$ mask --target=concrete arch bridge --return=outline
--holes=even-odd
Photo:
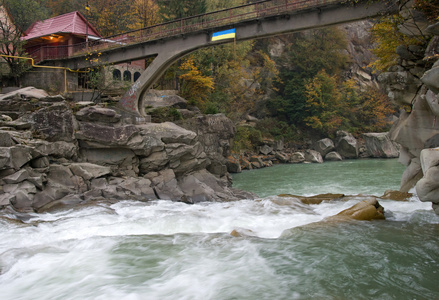
[[[90,42],[85,45],[74,45],[75,49],[74,54],[68,57],[47,57],[53,64],[74,69],[81,69],[94,66],[127,62],[156,56],[151,63],[120,101],[120,108],[125,112],[135,116],[140,120],[145,116],[142,100],[145,93],[164,73],[174,62],[186,55],[200,48],[236,41],[242,41],[267,37],[277,35],[368,19],[398,12],[399,6],[399,1],[390,0],[374,1],[360,0],[353,4],[356,1],[336,0],[266,0],[232,8],[199,15],[157,25]]]

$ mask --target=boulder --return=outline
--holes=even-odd
[[[67,195],[61,199],[53,201],[45,205],[38,209],[38,213],[50,212],[69,209],[79,205],[79,204],[84,201],[81,199],[79,195]]]
[[[33,159],[42,155],[33,148],[26,146],[18,145],[11,147],[0,147],[0,170],[9,169],[13,169],[18,170],[21,168]]]
[[[290,158],[288,154],[280,152],[276,152],[275,154],[275,158],[280,162],[282,163],[286,163],[290,162]]]
[[[264,145],[259,148],[259,150],[260,154],[264,155],[268,155],[273,152],[273,148],[267,145]]]
[[[367,152],[370,157],[379,158],[396,158],[399,156],[399,152],[395,144],[391,141],[388,133],[364,133],[363,136],[365,140]]]
[[[293,163],[301,163],[305,161],[305,157],[304,153],[300,152],[296,152],[292,154],[290,158],[290,162]]]
[[[439,116],[439,100],[438,95],[434,93],[430,90],[428,90],[425,96],[425,99],[431,111],[435,116]]]
[[[240,163],[238,159],[232,156],[229,156],[227,159],[227,164],[226,162],[227,170],[230,173],[241,173],[242,171]]]
[[[140,149],[144,147],[144,141],[139,132],[138,128],[133,125],[111,126],[102,124],[83,122],[79,122],[79,130],[75,133],[75,137],[80,141],[80,146],[84,148],[108,148],[117,146],[132,149]]]
[[[9,200],[11,204],[16,210],[24,212],[29,212],[33,211],[32,207],[33,195],[29,194],[24,191],[19,190],[14,193],[14,197]]]
[[[181,143],[189,145],[195,144],[197,135],[193,132],[185,129],[173,123],[169,122],[159,123],[160,124],[152,123],[144,124],[135,126],[142,132],[142,135],[147,136],[153,136],[158,139],[165,143]]]
[[[422,82],[431,90],[436,94],[439,94],[439,67],[437,66],[436,66],[424,73],[423,77],[421,79]]]
[[[69,167],[73,174],[81,177],[85,180],[89,180],[111,174],[111,169],[108,167],[106,167],[94,164],[88,163],[74,163],[69,166]]]
[[[439,135],[439,122],[436,122],[436,117],[432,112],[429,105],[424,97],[418,97],[410,113],[404,112],[402,113],[398,122],[390,131],[390,139],[394,141],[406,149],[410,156],[419,158],[422,150],[426,148],[432,148],[439,147],[439,142],[436,137]]]
[[[181,190],[178,184],[175,174],[172,170],[168,169],[154,174],[149,174],[153,176],[148,177],[148,173],[145,177],[150,179],[152,183],[152,186],[158,199],[167,200],[180,201],[184,198],[184,194]]]
[[[32,98],[40,100],[47,98],[49,96],[47,92],[43,90],[34,88],[35,87],[28,87],[20,89],[8,93],[4,95],[0,95],[0,101],[5,100],[17,98],[22,99],[28,98]]]
[[[143,103],[145,107],[149,108],[168,107],[187,108],[187,101],[176,94],[176,91],[169,91],[149,90],[144,97]]]
[[[22,169],[17,172],[2,179],[6,184],[17,184],[26,180],[30,177],[29,173],[26,169]]]
[[[14,140],[14,138],[10,131],[6,131],[0,130],[0,147],[9,147],[13,146],[17,144]]]
[[[63,141],[68,142],[72,142],[74,139],[74,132],[75,128],[74,123],[74,118],[72,112],[68,106],[62,102],[58,104],[54,104],[48,107],[39,110],[35,112],[31,115],[32,125],[32,130],[38,134],[44,139],[50,142]]]
[[[337,132],[337,136],[336,151],[344,158],[358,158],[358,145],[357,141],[353,136],[353,135],[344,131],[339,131]]]
[[[30,166],[37,169],[46,168],[50,165],[50,161],[48,157],[43,157],[35,159],[30,162]]]
[[[384,209],[375,198],[370,198],[372,199],[362,201],[332,217],[327,218],[326,221],[338,221],[347,219],[364,220],[368,220],[385,219],[384,213]]]
[[[167,165],[169,163],[169,159],[167,154],[164,150],[160,152],[155,152],[153,153],[149,156],[140,160],[139,169],[141,174],[146,174],[151,172],[155,172],[163,170]]]
[[[305,159],[307,162],[316,163],[323,163],[323,159],[321,154],[315,150],[307,149],[305,152]]]
[[[334,142],[330,139],[328,138],[324,138],[326,139],[322,139],[316,142],[314,146],[314,150],[318,152],[324,157],[330,152],[334,150],[335,148]]]
[[[421,201],[428,202],[432,202],[437,205],[439,204],[439,148],[432,149],[426,149],[422,150],[420,159],[423,173],[423,178],[418,181],[416,185],[416,191],[418,196]]]
[[[154,190],[151,186],[151,181],[146,178],[140,178],[128,177],[126,178],[113,178],[109,180],[109,185],[116,186],[116,191],[120,193],[122,198],[128,199],[132,200],[133,199],[141,201],[157,200]]]
[[[76,119],[80,121],[91,122],[114,123],[116,123],[120,121],[121,117],[121,115],[117,114],[115,110],[112,109],[99,107],[95,106],[90,106],[92,107],[87,107],[83,108],[75,114]]]
[[[77,157],[78,153],[78,147],[75,143],[71,142],[57,141],[59,142],[49,142],[42,140],[30,140],[27,144],[33,147],[40,152],[45,156],[49,156],[57,158],[61,158],[70,159]]]
[[[324,159],[327,161],[342,161],[343,159],[340,154],[334,151],[331,152],[327,154],[326,155]]]

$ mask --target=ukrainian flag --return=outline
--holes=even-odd
[[[213,33],[212,36],[212,41],[216,41],[226,39],[231,39],[235,38],[236,34],[235,33],[235,29],[229,29],[231,30],[227,30]]]

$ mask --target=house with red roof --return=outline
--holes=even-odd
[[[75,51],[83,49],[86,42],[96,41],[103,38],[95,28],[94,28],[80,12],[76,11],[48,19],[36,22],[27,29],[23,38],[26,42],[25,47],[26,51],[37,63],[43,60],[60,58],[72,55]],[[145,68],[145,64],[144,60],[115,65],[109,68],[105,68],[104,75],[107,82],[119,80],[120,84],[112,84],[115,89],[122,87],[137,80]],[[83,74],[71,73],[68,79],[69,91],[81,88],[87,88],[87,79],[83,78]],[[28,76],[32,78],[32,81],[25,81],[29,84],[43,86],[42,81],[37,83],[34,77]],[[54,80],[42,80],[49,82]]]
[[[74,49],[74,45],[82,44],[89,40],[94,40],[102,38],[95,28],[92,26],[80,12],[76,11],[48,19],[36,22],[27,29],[23,38],[26,42],[25,47],[27,53],[38,61],[49,58],[55,58],[68,56],[73,54]]]

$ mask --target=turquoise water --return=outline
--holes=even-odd
[[[324,202],[318,205],[309,205],[265,195],[283,193],[312,194],[323,190],[355,194],[359,191],[376,194],[398,186],[401,168],[388,173],[395,161],[372,160],[346,162],[342,164],[304,165],[291,168],[282,166],[240,174],[235,180],[237,186],[255,186],[263,196],[259,199],[222,203],[202,203],[191,205],[166,201],[143,202],[123,201],[115,204],[99,203],[93,206],[49,214],[35,214],[26,222],[10,221],[11,215],[0,215],[0,299],[106,299],[189,299],[335,299],[439,299],[439,217],[434,214],[429,203],[422,203],[415,197],[409,202],[382,200],[388,219],[380,221],[354,221],[329,225],[317,222],[357,203],[361,198],[340,202]],[[230,235],[233,229],[250,235],[236,238]],[[361,178],[352,178],[359,173]],[[290,174],[298,175],[294,180]]]
[[[405,167],[398,162],[397,159],[365,159],[363,160],[350,160],[339,162],[326,162],[322,164],[288,164],[276,165],[272,167],[256,170],[245,171],[239,174],[233,174],[234,187],[256,193],[261,197],[282,194],[292,194],[305,196],[328,193],[340,193],[349,195],[366,194],[380,196],[388,189],[399,190],[401,177]]]

